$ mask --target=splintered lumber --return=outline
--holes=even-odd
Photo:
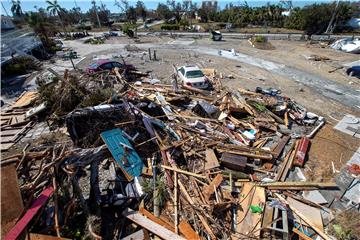
[[[31,206],[24,215],[16,224],[7,234],[4,239],[7,240],[14,240],[19,239],[20,236],[27,227],[27,226],[31,220],[32,220],[42,207],[48,200],[51,196],[54,191],[52,186],[49,186],[43,190],[39,197],[35,200]]]
[[[313,238],[309,237],[297,228],[296,229],[295,227],[291,230],[298,235],[300,239],[305,240],[313,240]]]
[[[178,235],[159,224],[153,221],[139,213],[134,210],[128,208],[122,213],[124,217],[125,217],[150,231],[156,235],[166,240],[184,240],[186,239]]]
[[[141,239],[145,239],[144,236],[145,238],[144,234],[144,230],[142,229],[140,230],[135,232],[123,238],[120,239],[125,240],[132,240]]]
[[[290,136],[285,136],[281,138],[281,139],[276,146],[272,151],[272,153],[274,157],[275,158],[279,158],[285,146],[290,139]]]
[[[275,190],[284,190],[288,189],[295,190],[306,190],[310,188],[313,189],[317,189],[334,188],[338,188],[337,184],[335,183],[327,182],[329,183],[319,182],[275,182],[271,183],[263,183],[258,186],[264,187],[268,189]]]
[[[182,220],[179,225],[179,229],[182,235],[183,234],[186,238],[187,239],[196,240],[200,240],[200,236],[195,232],[191,226],[186,220]]]
[[[205,176],[198,174],[186,171],[181,169],[168,166],[164,165],[161,165],[162,168],[169,170],[176,171],[176,172],[191,176],[201,178],[206,179],[206,176]]]
[[[271,224],[273,221],[274,208],[269,206],[269,205],[267,202],[264,209],[264,212],[262,222],[261,228],[262,228],[265,232],[267,228],[271,227]]]
[[[251,158],[255,158],[267,160],[272,160],[273,158],[273,157],[270,153],[266,153],[260,149],[252,149],[242,150],[233,148],[231,149],[226,148],[219,146],[215,148],[220,152],[220,153],[225,152],[239,155]]]
[[[219,162],[215,154],[214,150],[210,149],[206,149],[205,154],[206,158],[205,167],[204,169],[207,170],[215,168],[220,166],[219,163]]]
[[[173,226],[159,218],[154,215],[145,209],[140,207],[138,212],[146,217],[157,224],[158,224],[164,227],[173,232],[175,230]]]
[[[210,238],[214,240],[217,239],[215,235],[212,230],[208,224],[207,220],[199,213],[196,211],[195,211],[200,220],[208,234],[210,235]],[[193,205],[195,204],[194,202],[186,190],[184,186],[181,182],[179,178],[178,180],[178,184],[180,188],[181,193],[182,193],[186,200],[187,201],[191,204],[189,205]]]
[[[31,104],[39,97],[39,93],[36,91],[28,91],[21,94],[21,95],[11,107],[14,108],[22,108],[27,106]]]
[[[217,175],[212,182],[208,185],[204,187],[204,196],[207,201],[209,200],[211,196],[215,191],[216,188],[218,188],[223,180],[223,178],[222,174],[217,174]]]
[[[255,237],[258,237],[260,233],[262,214],[257,213],[253,213],[249,210],[251,205],[256,205],[263,206],[266,201],[265,189],[254,184],[250,182],[244,182],[243,187],[240,194],[239,193],[241,203],[237,211],[237,218],[236,223],[237,221],[236,232],[240,233],[242,237],[252,235]]]
[[[280,181],[282,177],[284,174],[285,169],[288,167],[289,163],[293,150],[295,146],[295,142],[293,142],[291,146],[282,163],[281,164],[280,169],[279,169],[275,178],[276,181]],[[286,174],[287,176],[287,173]]]
[[[316,226],[312,224],[311,220],[308,219],[303,213],[299,211],[293,206],[289,204],[289,202],[284,199],[280,194],[276,193],[274,193],[277,198],[287,204],[291,210],[303,220],[304,220],[304,222],[311,226],[320,236],[326,240],[330,240],[330,238],[320,229]]]

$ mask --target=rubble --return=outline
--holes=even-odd
[[[213,90],[203,90],[181,85],[174,86],[150,81],[146,74],[135,71],[121,73],[117,70],[90,74],[77,70],[65,71],[64,75],[55,74],[54,79],[49,82],[39,78],[39,93],[26,93],[6,112],[2,114],[2,128],[13,130],[9,126],[20,124],[21,130],[32,122],[46,120],[53,129],[66,126],[69,141],[27,146],[21,152],[2,159],[2,165],[15,165],[25,210],[23,214],[3,239],[14,239],[25,231],[74,239],[79,232],[81,236],[88,235],[96,239],[127,239],[156,236],[166,239],[226,239],[289,238],[295,234],[301,238],[316,237],[330,239],[322,213],[326,211],[331,215],[333,210],[323,207],[322,191],[338,188],[333,182],[316,182],[290,181],[289,176],[295,167],[302,168],[306,162],[311,138],[325,123],[324,118],[308,111],[302,106],[275,89],[225,89],[214,69],[209,75]],[[19,118],[28,110],[42,105],[47,107],[41,112],[36,112],[25,121]],[[312,194],[308,192],[314,190],[322,190]]]

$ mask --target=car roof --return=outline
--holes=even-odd
[[[198,67],[195,65],[187,65],[182,67],[186,70],[185,71],[200,70],[199,67]]]
[[[99,59],[101,60],[97,60],[95,63],[99,65],[101,65],[107,63],[115,62],[116,61],[105,59]]]
[[[360,66],[353,66],[349,68],[356,70],[360,70]]]

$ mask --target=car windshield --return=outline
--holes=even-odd
[[[203,71],[197,70],[192,70],[194,71],[190,71],[186,72],[186,77],[189,78],[197,78],[202,77],[205,75],[201,72]]]
[[[96,63],[93,63],[89,65],[91,68],[96,68],[100,66]]]

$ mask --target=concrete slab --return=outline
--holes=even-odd
[[[358,138],[360,138],[360,118],[352,115],[345,115],[343,118],[334,128],[340,131],[355,137]]]

